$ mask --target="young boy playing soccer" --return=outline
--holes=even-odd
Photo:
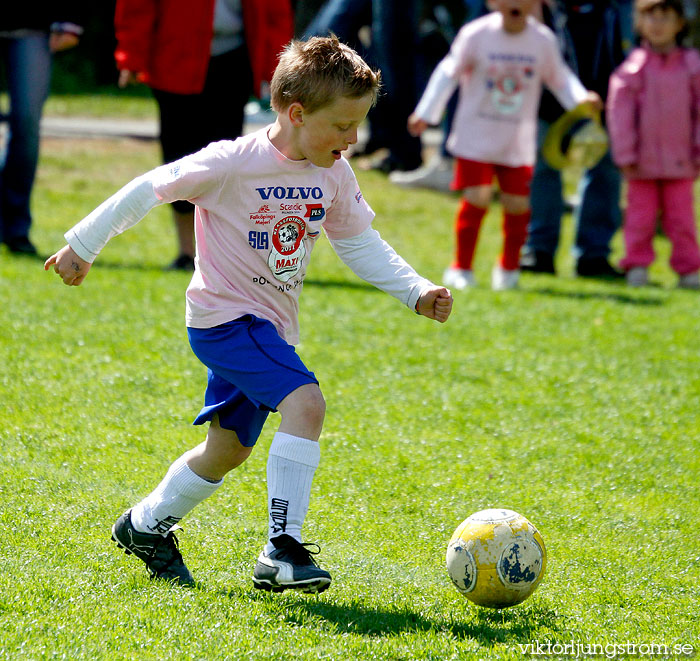
[[[110,238],[134,225],[154,206],[186,198],[195,204],[196,270],[187,291],[186,327],[193,351],[209,370],[204,405],[194,424],[210,423],[205,441],[176,460],[153,492],[118,518],[111,531],[117,545],[144,561],[152,575],[187,585],[194,581],[179,552],[173,532],[181,518],[220,486],[226,473],[248,459],[269,411],[280,411],[281,422],[271,444],[267,465],[268,501],[268,540],[255,565],[253,581],[256,588],[279,591],[289,588],[318,593],[330,586],[330,574],[318,566],[301,535],[314,473],[320,458],[319,440],[326,406],[316,379],[297,356],[293,346],[298,340],[298,299],[314,245],[322,227],[341,259],[360,277],[399,299],[420,314],[444,323],[452,310],[451,292],[420,277],[371,227],[373,212],[363,198],[352,170],[340,153],[357,140],[357,130],[378,94],[379,78],[355,52],[334,38],[313,38],[306,42],[294,41],[283,51],[271,84],[272,104],[279,116],[272,125],[234,141],[223,141],[134,179],[65,234],[68,244],[45,262],[69,285],[81,285],[97,255]]]

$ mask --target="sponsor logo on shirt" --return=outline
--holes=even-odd
[[[323,192],[320,187],[295,187],[269,186],[255,189],[263,200],[276,199],[280,200],[287,199],[298,199],[302,200],[313,199],[317,200],[323,198]]]
[[[276,223],[271,234],[272,245],[268,258],[268,265],[275,278],[282,282],[286,282],[301,270],[302,261],[306,254],[306,248],[303,241],[306,231],[306,226],[304,220],[297,216],[288,216]]]
[[[249,214],[250,220],[255,222],[255,224],[260,225],[265,225],[270,223],[275,219],[275,215],[270,209],[269,205],[262,205],[257,211]]]
[[[308,236],[313,238],[319,235],[320,231],[317,225],[311,226],[312,222],[321,222],[325,216],[325,210],[321,203],[316,204],[306,204],[306,213],[303,217],[309,219],[309,223]]]
[[[268,232],[264,231],[249,231],[248,236],[248,240],[249,244],[253,249],[260,250],[269,250],[269,236]]]

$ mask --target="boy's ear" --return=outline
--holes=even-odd
[[[301,103],[297,102],[293,102],[287,109],[287,114],[290,122],[293,127],[301,127],[304,123],[304,109]]]

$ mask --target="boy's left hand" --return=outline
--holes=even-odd
[[[82,283],[91,267],[91,263],[87,262],[78,256],[73,250],[70,245],[66,245],[61,250],[54,254],[45,261],[44,268],[47,272],[52,265],[54,270],[61,278],[66,285],[77,286]]]
[[[437,286],[424,291],[418,301],[416,306],[416,310],[419,314],[443,323],[447,320],[452,310],[453,300],[451,292],[444,287],[438,287]]]

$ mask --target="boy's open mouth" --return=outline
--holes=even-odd
[[[521,15],[521,10],[517,8],[514,8],[510,10],[510,15],[514,18],[519,18]]]

